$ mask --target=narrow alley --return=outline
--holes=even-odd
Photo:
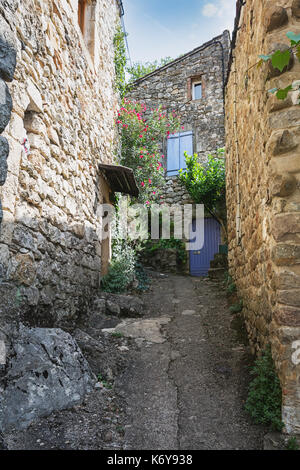
[[[113,378],[112,387],[96,388],[85,400],[83,404],[70,410],[55,413],[34,423],[25,431],[13,432],[7,436],[7,444],[10,449],[92,449],[137,450],[148,449],[163,450],[232,449],[262,449],[263,429],[252,424],[244,410],[244,402],[249,381],[249,363],[251,359],[240,328],[236,328],[228,307],[226,294],[221,285],[204,278],[193,278],[186,276],[157,274],[148,292],[142,295],[146,309],[142,318],[121,318],[109,316],[103,317],[102,338],[97,338],[112,357],[118,349],[122,364]]]
[[[206,278],[200,279],[171,275],[156,281],[151,291],[146,295],[149,308],[146,320],[134,325],[131,330],[131,335],[143,337],[143,332],[147,339],[141,343],[139,350],[135,352],[128,368],[118,382],[118,389],[123,391],[127,404],[127,411],[130,422],[125,434],[126,448],[133,449],[177,449],[186,450],[209,449],[262,449],[262,432],[259,427],[251,425],[244,411],[244,400],[247,393],[248,367],[247,349],[241,341],[239,332],[232,327],[233,318],[228,309],[225,292]],[[149,335],[147,323],[150,319],[161,325],[162,336],[157,336],[156,331]],[[129,334],[131,328],[123,328]],[[144,321],[145,325],[144,333],[142,325]]]

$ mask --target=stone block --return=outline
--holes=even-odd
[[[284,8],[280,6],[274,6],[270,8],[270,10],[266,12],[266,28],[267,32],[270,32],[287,24],[288,22],[288,17],[287,10]]]
[[[280,241],[287,235],[298,233],[300,233],[300,214],[294,213],[289,214],[282,214],[275,216],[274,215],[272,233],[276,241]]]
[[[8,141],[5,137],[1,136],[0,137],[0,186],[1,186],[5,183],[8,169],[7,160],[9,152],[9,145]]]
[[[3,80],[11,82],[13,80],[15,71],[16,63],[16,57],[17,53],[16,48],[16,41],[14,36],[10,27],[3,17],[0,15],[0,76]]]
[[[30,100],[30,102],[27,109],[29,111],[33,111],[39,113],[43,111],[43,101],[41,95],[39,91],[32,81],[29,78],[27,81],[27,88],[26,90]]]
[[[7,373],[5,379],[6,387],[0,398],[0,432],[16,427],[24,429],[39,417],[50,415],[53,411],[62,410],[79,404],[87,393],[92,391],[95,380],[90,369],[77,344],[69,334],[59,329],[41,328],[31,328],[21,327],[13,342],[7,358]]]
[[[292,15],[298,19],[300,19],[300,0],[293,0],[292,5]]]
[[[0,134],[4,131],[10,120],[12,109],[12,100],[8,87],[4,81],[0,79]]]
[[[267,151],[275,156],[280,155],[293,150],[298,147],[295,136],[293,132],[288,130],[279,130],[281,131],[276,131],[272,134],[270,139],[268,143]]]

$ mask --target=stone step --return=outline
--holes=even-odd
[[[208,277],[212,280],[224,280],[224,278],[226,270],[225,268],[210,268],[208,272]]]

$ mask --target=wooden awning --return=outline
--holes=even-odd
[[[119,192],[124,194],[128,194],[137,197],[139,194],[139,190],[137,186],[133,171],[133,169],[122,166],[114,165],[100,164],[99,167],[100,171],[104,174],[108,182],[110,187],[113,192]]]

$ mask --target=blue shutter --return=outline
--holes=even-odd
[[[180,157],[179,134],[172,136],[168,139],[167,160],[167,172],[168,176],[172,176],[178,174],[178,170],[180,165]]]
[[[193,133],[191,132],[180,133],[180,168],[182,169],[186,169],[186,163],[185,159],[184,152],[188,152],[188,155],[193,155]]]

